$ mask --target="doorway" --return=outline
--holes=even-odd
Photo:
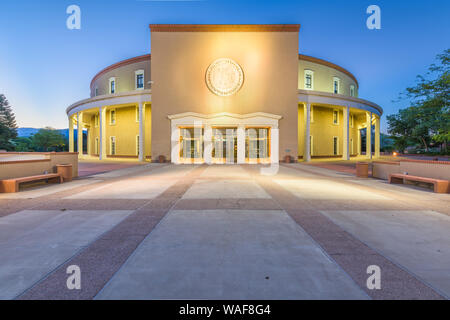
[[[237,163],[237,128],[219,128],[215,127],[217,128],[212,128],[212,159],[213,163],[225,163],[229,164],[233,163]]]

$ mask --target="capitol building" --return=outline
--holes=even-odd
[[[358,94],[359,84],[356,77],[349,71],[333,63],[298,53],[308,50],[299,46],[299,25],[159,25],[151,25],[151,53],[115,63],[98,72],[90,82],[90,97],[68,107],[70,151],[79,150],[80,157],[97,157],[101,160],[119,158],[158,162],[163,160],[175,163],[277,163],[289,157],[295,161],[309,161],[313,158],[338,158],[345,159],[364,154],[367,158],[378,157],[380,150],[380,121],[383,111],[377,104],[360,98]],[[74,128],[78,128],[77,146],[74,145]],[[83,130],[88,142],[83,145]],[[362,143],[361,136],[366,137],[367,143]]]

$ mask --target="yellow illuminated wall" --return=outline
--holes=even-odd
[[[137,106],[131,105],[132,106],[107,107],[106,114],[106,121],[105,125],[106,131],[106,152],[107,156],[111,156],[111,150],[110,141],[112,136],[116,137],[116,156],[137,157],[137,149],[136,136],[139,135],[139,123],[136,116]],[[99,120],[96,126],[95,116],[99,113],[89,113],[88,118],[85,122],[89,132],[88,151],[89,155],[95,156],[98,155],[95,151],[96,139],[100,140]],[[151,104],[145,104],[145,157],[151,157]],[[111,124],[111,110],[116,110],[116,119],[115,124]]]
[[[343,151],[343,109],[339,107],[334,108],[312,105],[312,119],[310,127],[310,134],[313,138],[312,149],[312,157],[333,156],[333,137],[338,137],[339,149],[338,155],[342,157]],[[350,110],[350,116],[353,116],[353,126],[352,126],[349,118],[349,151],[351,155],[355,155],[358,151],[358,129],[365,120],[365,114],[355,113],[354,110]],[[303,104],[299,104],[298,111],[298,155],[303,157],[305,140],[304,133],[304,108]],[[339,114],[339,122],[337,125],[333,123],[333,110],[338,110]],[[353,142],[353,153],[351,145]]]

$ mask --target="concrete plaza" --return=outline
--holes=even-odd
[[[450,299],[450,194],[438,194],[411,186],[391,185],[381,180],[356,178],[353,174],[305,164],[282,164],[275,175],[263,175],[259,165],[188,165],[149,164],[111,167],[105,172],[86,175],[69,183],[28,188],[16,194],[0,194],[0,299]],[[81,290],[67,289],[67,266],[78,265],[81,270]],[[369,289],[367,268],[374,265],[381,269],[381,289]]]

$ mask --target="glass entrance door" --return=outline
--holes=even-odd
[[[203,128],[180,128],[180,162],[185,163],[203,162],[203,149],[204,148],[203,141]]]
[[[213,143],[212,157],[213,163],[237,163],[237,128],[213,128],[212,137],[212,145]]]
[[[270,128],[246,128],[246,158],[247,162],[252,163],[270,163]]]

